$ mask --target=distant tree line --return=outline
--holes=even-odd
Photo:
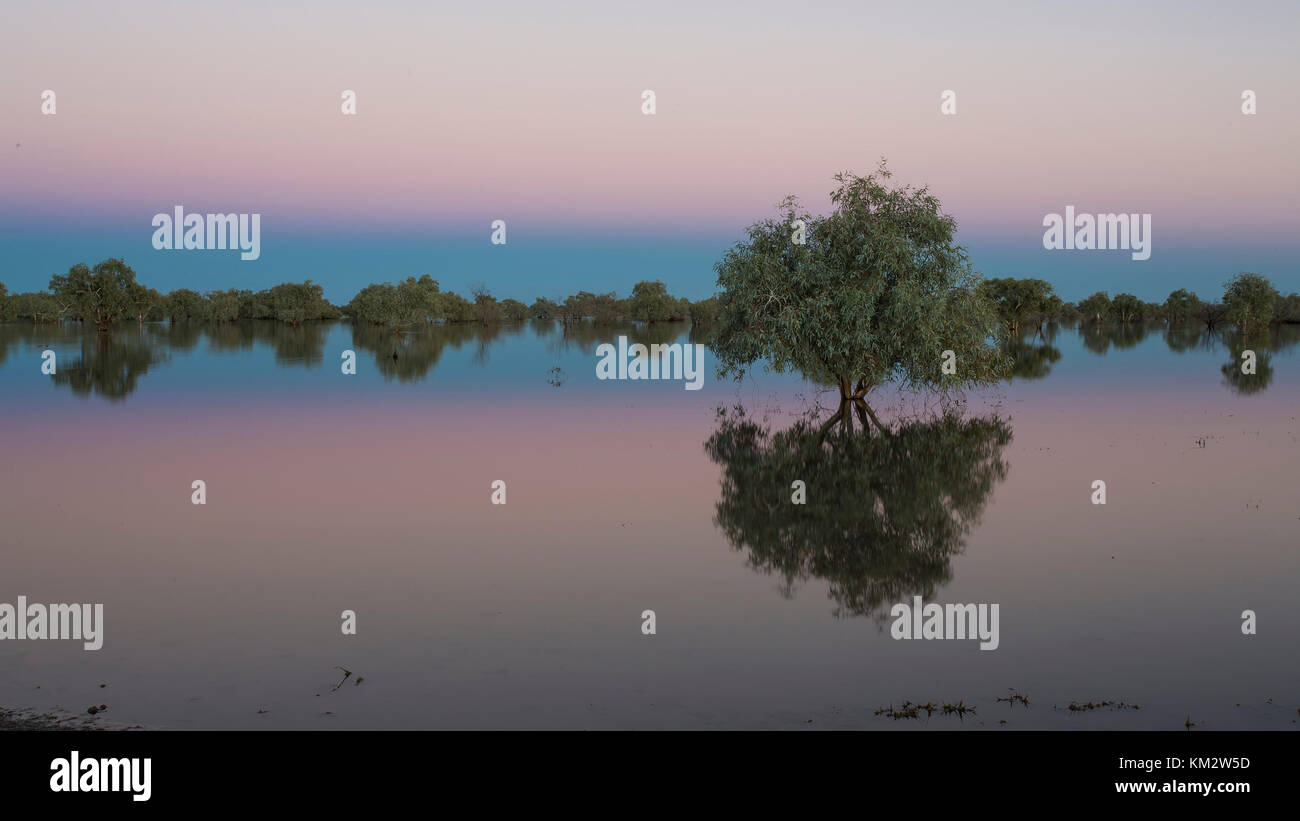
[[[299,283],[283,283],[261,291],[235,289],[200,292],[183,287],[165,294],[137,282],[135,272],[120,259],[108,259],[92,267],[79,263],[66,274],[52,277],[48,290],[10,295],[5,285],[0,282],[0,322],[21,319],[37,323],[70,320],[89,324],[106,333],[119,323],[156,321],[229,323],[244,320],[274,320],[297,327],[307,322],[347,318],[357,323],[399,332],[435,323],[492,325],[533,319],[558,320],[567,325],[585,319],[604,325],[626,320],[654,323],[691,321],[697,325],[707,325],[717,317],[717,297],[694,302],[670,295],[663,281],[639,281],[625,299],[612,292],[601,294],[581,291],[559,303],[539,297],[530,306],[512,298],[498,299],[482,284],[470,286],[470,299],[442,288],[429,274],[395,283],[377,283],[366,286],[345,305],[334,305],[324,298],[322,286],[309,280]]]
[[[558,302],[539,296],[530,306],[512,298],[498,299],[482,284],[471,286],[469,298],[443,289],[429,274],[399,282],[369,284],[342,307],[325,300],[322,287],[314,282],[282,283],[260,291],[234,289],[200,292],[183,287],[165,294],[137,282],[135,272],[121,259],[108,259],[92,267],[81,263],[52,278],[46,291],[11,294],[0,282],[0,321],[24,320],[39,323],[68,320],[91,324],[104,333],[119,323],[153,321],[230,323],[245,320],[273,320],[297,327],[311,321],[344,319],[397,332],[436,323],[492,325],[530,320],[557,320],[567,326],[585,320],[600,326],[625,321],[660,323],[691,321],[695,326],[710,327],[719,317],[720,303],[717,295],[697,301],[671,296],[662,280],[637,282],[629,296],[581,291]],[[1040,328],[1049,321],[1077,321],[1094,324],[1163,321],[1172,327],[1197,322],[1210,329],[1226,324],[1247,335],[1264,330],[1272,323],[1300,323],[1300,294],[1281,295],[1263,275],[1242,272],[1229,280],[1220,299],[1207,302],[1185,289],[1174,290],[1163,302],[1144,302],[1133,294],[1098,292],[1077,303],[1062,301],[1051,284],[1041,279],[992,278],[980,280],[979,289],[996,310],[999,321],[1011,332]]]
[[[1174,290],[1163,302],[1144,302],[1130,292],[1112,296],[1101,290],[1077,303],[1062,302],[1050,284],[1040,279],[985,279],[980,288],[995,306],[1002,322],[1013,332],[1025,327],[1040,328],[1048,321],[1076,320],[1097,325],[1108,323],[1127,324],[1160,320],[1171,326],[1199,323],[1211,329],[1225,324],[1247,335],[1266,330],[1271,323],[1300,323],[1300,294],[1281,295],[1265,276],[1252,273],[1239,273],[1226,284],[1224,293],[1218,301],[1207,302],[1185,289]]]

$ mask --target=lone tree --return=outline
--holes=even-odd
[[[995,343],[1003,335],[997,312],[979,288],[980,278],[970,267],[964,250],[954,243],[955,219],[941,212],[939,201],[926,188],[888,187],[890,173],[883,162],[875,173],[862,177],[846,172],[835,176],[839,186],[831,195],[834,211],[819,218],[802,211],[794,196],[781,202],[782,216],[751,225],[747,240],[736,244],[716,265],[719,289],[719,329],[712,343],[720,375],[740,379],[753,363],[763,358],[774,371],[798,370],[816,382],[838,385],[842,398],[857,400],[891,379],[940,389],[995,381],[1009,365]],[[956,354],[956,373],[942,373],[945,350]],[[797,220],[803,223],[805,242],[799,243]]]
[[[1252,336],[1267,330],[1272,319],[1278,294],[1268,279],[1258,274],[1242,272],[1238,274],[1226,284],[1223,301],[1226,311],[1226,320],[1240,330],[1243,335]]]

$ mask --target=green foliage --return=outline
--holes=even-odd
[[[183,288],[171,291],[164,299],[165,312],[172,321],[194,321],[206,318],[209,312],[208,306],[202,295],[195,291]]]
[[[274,286],[268,291],[259,294],[259,303],[269,306],[269,317],[296,326],[306,321],[323,319],[329,313],[331,307],[323,296],[323,287],[309,280],[302,283],[285,283]],[[262,315],[253,318],[264,318]]]
[[[480,284],[472,288],[474,299],[474,317],[481,325],[493,325],[501,323],[504,318],[504,311],[498,300],[487,291],[486,287]]]
[[[386,283],[369,285],[356,295],[347,307],[347,314],[355,320],[362,323],[382,326],[394,331],[425,324],[441,312],[444,305],[438,282],[426,273],[418,279],[410,277],[396,285]]]
[[[979,290],[980,279],[969,267],[964,250],[954,244],[955,219],[940,212],[940,202],[924,188],[888,188],[889,172],[883,167],[866,178],[843,172],[835,177],[840,186],[832,193],[833,213],[819,218],[802,211],[793,196],[782,202],[783,216],[754,224],[748,230],[748,239],[727,252],[715,267],[720,289],[720,324],[712,344],[721,374],[741,377],[753,363],[764,359],[776,372],[794,368],[820,384],[838,384],[842,396],[862,395],[892,379],[941,388],[994,381],[1009,365],[991,340],[1002,335],[996,312]],[[957,374],[941,374],[941,355],[947,349],[957,354]],[[799,218],[807,225],[806,244],[793,243],[791,224]]]
[[[46,292],[26,292],[10,297],[13,313],[18,319],[30,319],[34,323],[52,322],[63,316],[65,309],[54,296]]]
[[[568,297],[559,309],[560,318],[567,323],[582,318],[591,318],[596,325],[606,325],[614,323],[619,317],[621,313],[620,301],[614,292],[602,294],[581,291]]]
[[[517,300],[510,298],[506,298],[501,301],[500,306],[506,320],[510,322],[521,322],[529,317],[529,308],[523,303]]]
[[[1226,284],[1223,301],[1226,321],[1238,328],[1243,335],[1250,336],[1266,330],[1273,316],[1278,293],[1266,277],[1256,274],[1243,272],[1238,274]]]
[[[718,319],[720,308],[720,301],[716,295],[693,303],[689,306],[689,318],[694,325],[703,326],[712,326]]]
[[[16,314],[16,308],[9,295],[7,287],[4,283],[0,282],[0,322],[6,322],[15,318]]]
[[[1213,329],[1224,321],[1226,314],[1226,307],[1221,303],[1217,303],[1199,302],[1194,309],[1194,315],[1197,320],[1205,324],[1208,329]]]
[[[1134,295],[1126,293],[1122,293],[1115,296],[1112,302],[1112,313],[1120,323],[1128,323],[1142,320],[1145,308],[1144,303]]]
[[[552,320],[556,318],[558,311],[558,307],[556,303],[544,297],[538,297],[530,307],[529,311],[532,318],[542,320]]]
[[[244,303],[246,297],[251,298],[251,292],[230,289],[225,291],[211,291],[206,294],[207,312],[208,317],[216,322],[233,322],[239,320],[241,313],[241,307]]]
[[[56,275],[51,278],[49,289],[61,305],[66,306],[68,314],[93,323],[102,332],[108,331],[113,325],[134,314],[136,304],[133,298],[136,285],[135,272],[121,259],[107,259],[91,268],[83,263],[73,266],[66,275]]]
[[[1039,279],[993,278],[984,280],[981,286],[982,294],[993,303],[1001,320],[1011,332],[1017,331],[1026,321],[1036,320],[1035,325],[1039,325],[1059,310],[1062,304],[1049,283]]]
[[[164,297],[155,289],[133,282],[128,289],[132,315],[141,323],[147,320],[154,320],[164,318]]]
[[[1184,289],[1179,289],[1170,293],[1162,307],[1162,313],[1171,324],[1179,324],[1187,321],[1195,317],[1200,301],[1196,295]]]
[[[1292,293],[1285,297],[1279,295],[1275,302],[1274,321],[1286,323],[1300,323],[1300,294]]]
[[[441,301],[443,315],[448,323],[463,323],[476,321],[477,315],[475,305],[459,295],[449,291],[443,293]]]
[[[1093,323],[1100,323],[1108,319],[1112,314],[1113,308],[1109,295],[1103,291],[1099,291],[1081,301],[1077,306],[1082,318]]]
[[[664,282],[656,281],[640,281],[634,285],[631,296],[627,302],[627,317],[634,320],[653,322],[670,321],[678,316],[678,301],[669,294]]]

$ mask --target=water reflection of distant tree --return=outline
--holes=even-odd
[[[276,364],[283,366],[297,366],[314,367],[323,363],[325,339],[333,323],[311,322],[295,325],[262,320],[249,320],[224,323],[212,323],[202,326],[212,351],[224,353],[250,350],[260,343],[273,348]],[[181,323],[174,333],[189,334],[187,323]]]
[[[1012,365],[1007,377],[1009,382],[1016,379],[1033,380],[1044,378],[1050,374],[1052,366],[1063,357],[1061,351],[1051,343],[1056,338],[1060,327],[1055,323],[1048,323],[1040,329],[1036,329],[1031,333],[1026,331],[1010,334],[1002,349],[1011,359]]]
[[[137,330],[131,331],[123,328],[111,336],[107,334],[84,335],[80,342],[80,357],[70,360],[66,358],[58,362],[56,372],[50,377],[54,384],[70,388],[74,394],[85,397],[95,395],[114,401],[122,401],[137,388],[139,380],[154,365],[165,359],[166,355]]]
[[[1229,361],[1221,366],[1220,371],[1223,377],[1223,384],[1238,395],[1249,395],[1262,392],[1270,385],[1274,377],[1273,356],[1271,349],[1274,344],[1271,333],[1266,329],[1245,336],[1234,328],[1223,331],[1223,341],[1230,354]],[[1243,354],[1247,349],[1255,353],[1254,373],[1243,373]],[[1285,342],[1279,347],[1286,347]]]
[[[671,344],[689,329],[680,323],[655,323],[621,322],[610,324],[602,324],[587,320],[578,320],[562,326],[562,333],[547,346],[555,353],[565,352],[575,348],[584,355],[594,356],[597,346],[604,343],[616,343],[619,336],[626,336],[629,344]]]
[[[1079,330],[1084,349],[1098,355],[1105,355],[1113,345],[1117,349],[1131,349],[1139,345],[1148,336],[1150,329],[1147,324],[1140,322],[1109,324],[1099,324],[1086,322],[1080,324]]]

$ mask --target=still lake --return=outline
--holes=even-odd
[[[111,721],[175,729],[312,728],[990,728],[1296,729],[1300,713],[1300,328],[1276,327],[1252,377],[1243,377],[1231,335],[1135,328],[1053,328],[1018,347],[1018,377],[966,396],[963,422],[931,422],[924,397],[874,392],[871,405],[883,419],[910,419],[908,432],[827,467],[790,430],[818,402],[833,414],[836,395],[788,374],[718,382],[710,354],[703,390],[686,391],[681,381],[598,381],[596,346],[625,333],[636,341],[691,342],[686,325],[576,329],[536,322],[500,328],[439,327],[395,339],[337,322],[296,329],[270,324],[123,327],[106,347],[74,325],[0,325],[0,601],[104,603],[104,648],[87,653],[77,641],[0,641],[0,707],[78,712],[102,703]],[[888,608],[917,594],[927,602],[999,604],[999,648],[981,652],[977,641],[893,640]],[[894,720],[881,707],[961,701],[976,712]],[[795,511],[789,486],[805,479],[809,504]],[[1141,705],[1070,711],[1068,704],[1105,701]],[[341,611],[356,611],[357,635],[341,635]],[[41,374],[42,350],[57,352],[57,374]],[[357,352],[357,374],[340,373],[343,350]],[[1242,611],[1257,613],[1258,634],[1242,635]],[[206,505],[191,505],[192,481],[206,482]],[[507,504],[491,504],[493,481],[507,482]],[[655,610],[656,634],[642,635],[642,611]],[[1106,505],[1092,504],[1094,480],[1106,481]],[[996,701],[1018,691],[1030,706]]]

